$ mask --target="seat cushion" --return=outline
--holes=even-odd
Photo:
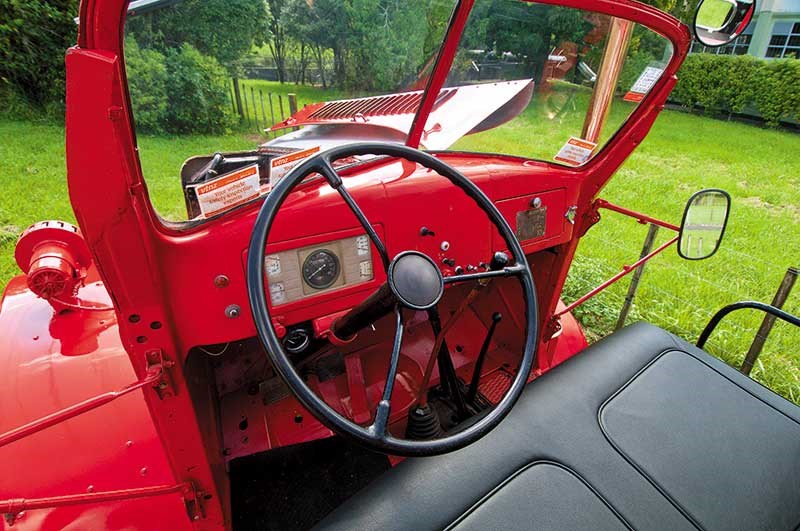
[[[800,409],[693,346],[652,325],[640,323],[613,334],[531,383],[510,415],[493,432],[471,446],[443,456],[405,460],[327,517],[319,527],[334,529],[577,529],[796,529],[800,523]]]

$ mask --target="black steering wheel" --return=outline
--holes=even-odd
[[[253,229],[247,261],[248,293],[255,325],[273,366],[299,401],[320,421],[336,433],[355,440],[368,448],[389,454],[408,456],[426,456],[446,453],[469,445],[495,428],[510,411],[523,391],[535,357],[538,337],[538,309],[534,280],[522,249],[511,228],[495,206],[477,186],[455,169],[431,155],[406,146],[380,143],[355,143],[332,149],[314,156],[293,169],[276,185],[262,205]],[[378,293],[389,294],[396,319],[396,330],[385,387],[372,424],[364,427],[342,416],[314,393],[297,371],[285,351],[273,325],[266,296],[264,263],[268,234],[277,213],[293,189],[307,177],[315,173],[321,174],[351,209],[377,249],[387,273],[387,283],[358,307],[362,310],[374,300],[387,300]],[[391,398],[399,362],[404,326],[402,309],[429,310],[435,307],[442,295],[446,285],[467,282],[485,282],[493,277],[517,277],[522,287],[525,304],[526,336],[519,370],[505,395],[495,407],[472,425],[456,433],[432,440],[413,440],[393,437],[388,431]],[[441,271],[431,258],[416,251],[401,252],[391,261],[386,247],[331,165],[333,161],[368,154],[409,160],[438,173],[471,197],[497,228],[512,255],[506,266],[498,269],[443,278]]]

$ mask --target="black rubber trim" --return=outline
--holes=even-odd
[[[795,326],[800,327],[800,318],[771,305],[755,301],[741,301],[729,305],[722,308],[714,315],[700,335],[696,344],[697,347],[702,349],[705,345],[711,334],[725,317],[732,312],[744,309],[752,309],[761,311]]]
[[[558,462],[550,460],[537,460],[531,462],[515,471],[500,483],[482,497],[445,528],[445,530],[451,530],[466,518],[498,492],[520,475],[526,471],[538,465],[548,465],[556,467],[568,473],[578,480],[594,494],[620,521],[626,527],[632,530],[634,529],[614,506],[590,483],[574,470],[568,466]]]

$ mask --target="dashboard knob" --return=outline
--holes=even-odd
[[[509,265],[510,260],[507,254],[503,252],[497,251],[493,256],[490,265],[490,270],[496,271],[504,268]]]

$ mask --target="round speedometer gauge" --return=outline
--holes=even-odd
[[[335,283],[340,273],[340,264],[338,258],[331,251],[325,250],[319,250],[311,253],[304,261],[302,271],[304,281],[311,287],[317,289],[324,289],[329,287]]]

